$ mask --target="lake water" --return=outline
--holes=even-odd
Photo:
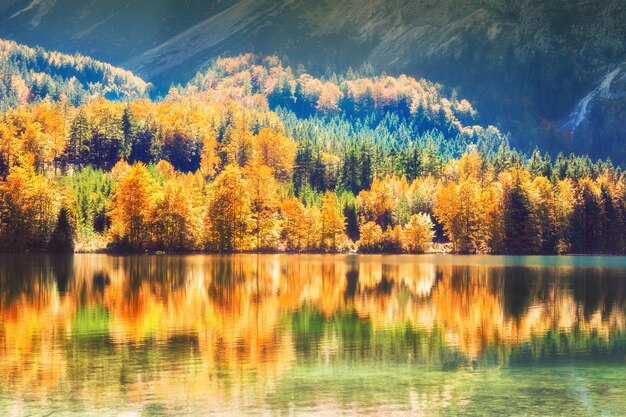
[[[98,415],[228,415],[239,414],[288,415],[296,414],[481,416],[504,415],[626,416],[626,257],[323,256],[319,255],[141,256],[78,255],[70,257],[30,255],[0,255],[0,416]]]

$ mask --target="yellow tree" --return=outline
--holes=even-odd
[[[156,171],[162,179],[166,181],[171,179],[175,177],[177,173],[174,167],[168,162],[164,160],[161,160],[156,164],[155,169]]]
[[[305,207],[305,220],[304,224],[305,228],[303,233],[306,237],[305,250],[315,250],[321,248],[322,235],[321,212],[319,207],[315,206]]]
[[[502,203],[502,188],[498,182],[486,184],[481,193],[480,200],[480,211],[482,216],[483,226],[484,251],[489,252],[499,252],[502,248],[504,237],[504,223]]]
[[[231,252],[245,250],[249,248],[248,232],[250,227],[250,202],[249,187],[239,167],[235,164],[231,164],[224,169],[208,187],[208,201],[205,220],[205,242],[208,250],[219,252]]]
[[[31,154],[34,158],[34,164],[37,172],[42,172],[44,167],[46,150],[45,148],[46,144],[43,138],[41,125],[34,123],[29,119],[23,120],[22,132],[20,136],[21,145],[23,154]]]
[[[358,243],[359,250],[363,252],[377,252],[381,250],[382,245],[384,236],[381,227],[373,221],[369,221],[362,224],[359,228],[359,235],[360,237]]]
[[[425,253],[430,247],[435,234],[434,231],[434,225],[429,214],[422,213],[412,215],[409,221],[402,230],[402,241],[403,247],[406,252],[413,253]]]
[[[5,119],[0,124],[0,155],[3,161],[1,161],[3,170],[2,175],[6,175],[10,167],[11,167],[17,162],[17,158],[21,151],[21,145],[17,137],[17,133],[15,127],[5,115]]]
[[[383,246],[382,250],[387,253],[399,253],[403,251],[403,238],[402,227],[399,225],[392,227],[388,227],[384,233],[383,240]]]
[[[282,233],[286,248],[289,251],[301,252],[308,249],[308,242],[310,238],[309,223],[307,220],[307,211],[303,204],[299,199],[293,197],[281,201],[281,216],[283,220],[283,228]]]
[[[372,221],[380,225],[383,230],[392,224],[394,211],[396,206],[396,200],[392,186],[393,182],[393,178],[387,177],[383,179],[377,179],[373,181],[370,190],[362,190],[357,197],[355,202],[359,216],[360,223],[364,223]]]
[[[461,157],[458,161],[458,175],[459,179],[475,178],[481,181],[485,172],[483,168],[483,162],[476,148],[474,146],[473,148],[461,156]]]
[[[217,170],[220,164],[220,159],[217,150],[218,145],[216,140],[213,135],[207,135],[204,139],[202,148],[200,164],[200,170],[205,178],[213,178],[217,172]]]
[[[159,188],[157,183],[143,163],[139,162],[127,168],[113,170],[123,172],[118,178],[114,186],[114,192],[110,206],[109,215],[111,222],[110,232],[114,244],[127,245],[133,249],[141,249],[147,247],[151,239],[149,227],[155,205],[159,198]]]
[[[321,234],[322,244],[322,249],[326,251],[336,251],[340,242],[340,238],[345,229],[345,218],[339,207],[337,199],[334,193],[329,191],[324,195],[320,212]]]
[[[280,219],[278,211],[279,207],[279,185],[272,174],[272,169],[266,165],[261,165],[256,162],[252,162],[254,163],[246,168],[245,175],[250,197],[251,225],[250,233],[253,238],[253,242],[255,250],[262,250],[275,249],[280,236]]]
[[[58,105],[53,105],[48,102],[42,102],[34,107],[32,111],[32,118],[41,128],[40,137],[41,143],[41,163],[46,167],[53,165],[55,168],[60,156],[63,154],[67,145],[67,140],[65,130],[65,122],[62,110]]]
[[[44,249],[48,243],[54,229],[61,203],[61,195],[54,183],[43,176],[35,173],[33,157],[31,155],[23,157],[21,164],[12,166],[6,179],[0,185],[0,246],[5,250]]]
[[[155,244],[156,248],[168,250],[193,250],[198,248],[202,235],[202,208],[199,203],[202,199],[202,191],[196,184],[193,177],[189,174],[177,174],[166,180],[163,185],[162,197],[156,204],[152,219]]]
[[[321,246],[321,218],[320,208],[315,206],[307,207],[297,198],[291,197],[282,201],[281,206],[281,213],[283,228],[282,234],[285,244],[286,249],[290,251],[307,251],[319,249]]]
[[[446,233],[453,245],[453,251],[463,253],[470,253],[482,250],[485,242],[484,229],[484,217],[481,206],[482,189],[474,179],[469,179],[458,182],[451,182],[440,190],[433,210],[436,217],[442,224]]]
[[[273,170],[275,177],[281,181],[289,181],[293,170],[297,146],[293,139],[281,133],[269,128],[263,128],[255,138],[255,157],[259,163],[269,166]]]
[[[543,252],[558,252],[558,239],[556,213],[557,200],[556,185],[552,183],[549,179],[543,176],[533,178],[531,187],[534,198],[534,204],[541,227],[542,248]]]

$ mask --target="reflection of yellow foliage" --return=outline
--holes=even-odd
[[[284,318],[309,306],[329,320],[352,313],[371,324],[374,332],[407,326],[429,332],[442,329],[444,344],[470,358],[479,356],[486,348],[495,346],[509,348],[552,330],[594,332],[609,341],[613,333],[626,329],[624,312],[616,308],[603,313],[601,306],[585,315],[566,286],[554,285],[547,294],[531,290],[528,305],[517,318],[507,312],[503,292],[505,284],[502,270],[488,265],[464,266],[432,263],[432,255],[417,258],[372,256],[269,256],[242,255],[222,257],[191,256],[185,257],[117,257],[86,255],[75,258],[66,292],[60,294],[52,276],[40,276],[16,298],[0,306],[0,384],[18,389],[27,389],[42,395],[69,381],[68,368],[85,366],[94,359],[77,349],[87,329],[77,329],[78,314],[98,308],[106,312],[105,335],[120,355],[128,355],[129,349],[150,349],[151,345],[164,348],[180,337],[194,341],[176,355],[191,355],[179,373],[162,373],[155,377],[133,380],[129,396],[149,390],[183,400],[186,393],[210,393],[218,401],[231,395],[244,395],[243,390],[252,382],[271,387],[298,357],[292,328],[282,325]],[[341,349],[337,336],[331,331],[324,334],[319,353],[327,360]],[[116,385],[121,370],[118,364],[104,371],[105,384]],[[561,266],[549,275],[557,282],[570,272]],[[97,402],[106,397],[100,392],[86,392],[85,396]],[[539,277],[540,269],[527,268],[528,278]],[[217,377],[227,369],[231,378],[226,382]],[[97,284],[95,276],[107,283]],[[133,372],[151,372],[149,368]],[[237,386],[242,392],[232,393]]]

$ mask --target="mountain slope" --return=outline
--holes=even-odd
[[[626,131],[626,62],[610,70],[587,95],[578,102],[570,114],[560,123],[560,130],[572,143],[572,145],[584,152],[591,153],[597,152],[608,155],[620,162],[625,156],[624,141],[624,135]],[[598,141],[597,138],[606,138],[602,141]]]

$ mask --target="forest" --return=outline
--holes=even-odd
[[[622,253],[626,252],[626,175],[608,160],[591,161],[587,156],[520,152],[510,147],[508,137],[493,126],[484,126],[472,104],[440,85],[408,77],[375,76],[367,69],[317,78],[303,70],[284,67],[278,57],[243,56],[219,59],[184,86],[173,86],[165,97],[150,99],[141,91],[122,97],[110,97],[102,90],[73,100],[23,84],[25,101],[6,106],[0,117],[0,237],[1,251],[93,251],[320,252],[413,253],[436,252],[513,254]]]
[[[0,39],[0,110],[36,102],[46,98],[54,100],[68,101],[71,105],[79,105],[98,97],[120,100],[132,99],[147,96],[153,86],[130,72],[79,54],[69,55],[18,44],[12,41]]]

